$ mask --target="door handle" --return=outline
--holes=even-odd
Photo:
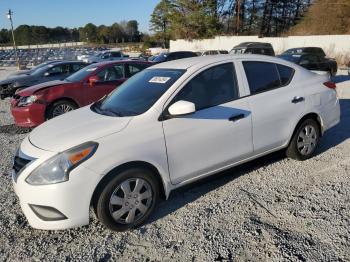
[[[304,97],[294,97],[291,102],[295,104],[298,103],[303,102],[305,100]]]
[[[227,119],[230,121],[235,122],[241,119],[245,118],[245,114],[241,113],[243,114],[239,114],[233,115]]]

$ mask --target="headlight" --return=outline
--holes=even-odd
[[[54,184],[64,182],[69,180],[69,175],[70,171],[91,157],[95,152],[98,146],[98,144],[94,142],[88,142],[58,154],[44,162],[38,167],[26,178],[26,182],[32,185],[43,185]]]
[[[24,97],[20,98],[20,99],[17,105],[19,107],[27,106],[33,104],[36,100],[37,102],[37,96],[33,95],[26,97]]]

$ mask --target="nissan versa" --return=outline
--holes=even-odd
[[[145,222],[155,208],[160,197],[167,198],[172,190],[204,177],[277,150],[285,149],[288,157],[298,160],[305,160],[312,156],[323,133],[338,123],[340,118],[340,109],[334,83],[328,81],[326,76],[317,75],[299,66],[277,58],[257,55],[220,55],[184,59],[158,64],[142,71],[131,78],[105,98],[91,105],[57,117],[34,129],[22,143],[14,158],[13,183],[23,211],[32,227],[40,229],[63,229],[89,224],[89,207],[93,207],[100,221],[110,229],[120,231],[136,227]]]

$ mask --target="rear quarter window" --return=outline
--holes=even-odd
[[[291,81],[294,75],[295,70],[293,68],[286,66],[278,64],[277,63],[277,67],[279,74],[282,87],[283,86],[288,85]]]

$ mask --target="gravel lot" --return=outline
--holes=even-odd
[[[325,135],[315,157],[305,162],[299,162],[287,159],[279,152],[237,168],[232,169],[200,182],[173,192],[169,200],[161,202],[156,213],[146,225],[131,232],[117,233],[106,230],[91,213],[91,222],[89,226],[63,231],[43,231],[31,229],[21,211],[18,200],[13,191],[10,177],[6,174],[10,172],[12,154],[25,136],[26,130],[15,129],[9,110],[9,100],[0,101],[0,259],[5,261],[52,260],[62,260],[107,261],[111,260],[134,261],[160,261],[167,260],[190,261],[350,261],[350,103],[350,82],[343,82],[340,88],[342,116],[341,123]],[[4,77],[7,71],[0,70],[0,78]]]

